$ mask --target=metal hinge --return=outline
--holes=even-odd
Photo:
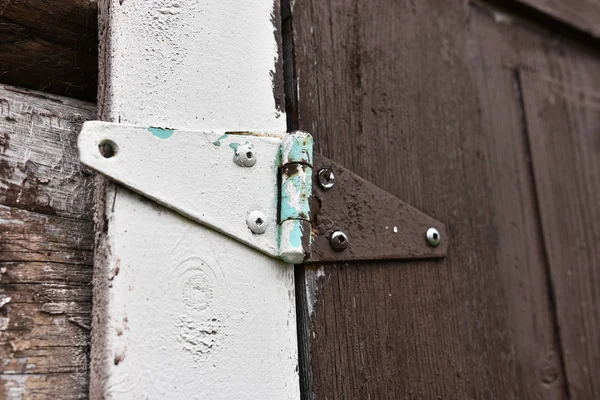
[[[446,231],[444,225],[319,154],[313,152],[313,139],[308,133],[299,131],[290,134],[247,132],[187,131],[92,121],[85,123],[78,140],[81,162],[90,168],[157,202],[199,223],[221,232],[270,256],[280,258],[289,263],[365,260],[441,258],[445,256],[447,247]]]

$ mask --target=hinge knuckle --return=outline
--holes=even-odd
[[[305,132],[298,131],[284,137],[281,147],[280,190],[279,203],[279,249],[281,258],[288,263],[301,263],[310,257],[312,236],[311,229],[309,200],[312,194],[312,173],[313,140],[311,135]]]

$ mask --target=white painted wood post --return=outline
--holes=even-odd
[[[98,239],[95,264],[93,336],[90,393],[92,399],[299,399],[293,267],[261,253],[183,217],[123,188],[107,182],[99,188]],[[272,0],[101,0],[100,4],[101,58],[99,111],[102,118],[109,121],[156,127],[191,130],[250,130],[285,134],[285,116],[275,103],[273,77],[278,56],[274,23],[278,13]],[[222,201],[235,194],[228,188],[222,192]]]

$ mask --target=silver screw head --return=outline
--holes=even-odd
[[[332,248],[337,251],[341,251],[345,250],[348,246],[349,245],[349,241],[347,236],[344,232],[340,231],[334,231],[331,236],[330,241]]]
[[[256,152],[252,146],[248,144],[242,144],[244,145],[239,145],[235,151],[234,162],[240,166],[245,167],[252,167],[256,162]]]
[[[319,184],[324,190],[329,189],[334,186],[335,182],[335,177],[331,169],[327,168],[324,168],[319,170],[317,176]]]
[[[251,231],[255,234],[262,234],[267,230],[268,224],[266,217],[261,211],[256,210],[249,213],[246,221],[247,225]]]
[[[426,233],[426,238],[429,245],[433,247],[437,247],[440,243],[441,239],[441,236],[438,230],[434,228],[429,228]]]

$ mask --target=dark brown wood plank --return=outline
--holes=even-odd
[[[328,2],[295,0],[293,11],[296,62],[299,87],[299,126],[314,134],[318,151],[435,218],[445,222],[449,233],[448,257],[443,261],[367,263],[327,265],[316,271],[306,270],[307,281],[317,280],[317,289],[306,294],[312,314],[311,348],[313,381],[312,393],[317,398],[339,399],[414,398],[524,398],[526,392],[520,377],[511,320],[511,291],[504,286],[507,269],[497,252],[498,228],[494,222],[496,201],[487,169],[486,138],[482,131],[476,83],[468,73],[466,31],[468,9],[445,2],[416,2],[335,0]]]
[[[485,54],[487,63],[481,66],[488,86],[486,90],[496,98],[501,91],[497,82],[508,81],[518,93],[523,124],[523,139],[537,205],[536,211],[539,228],[537,235],[544,248],[550,290],[554,303],[558,345],[562,349],[567,388],[571,399],[600,398],[600,389],[596,378],[600,356],[598,333],[598,296],[595,291],[599,278],[596,268],[598,253],[594,244],[599,234],[594,223],[600,217],[598,209],[600,198],[598,183],[598,134],[600,127],[600,55],[598,51],[555,36],[529,25],[509,23],[493,24],[493,20],[509,21],[511,18],[492,18],[491,13],[478,10],[474,19],[475,37],[488,39],[481,41],[480,51]],[[503,136],[511,133],[504,128],[505,114],[490,102],[484,107],[497,123],[489,128],[496,131],[497,140],[506,141]],[[539,312],[532,323],[540,324]]]
[[[600,237],[600,76],[600,60],[590,65],[581,63],[576,55],[558,55],[552,61],[557,70],[552,74],[522,72],[522,88],[543,230],[543,236],[548,252],[553,284],[557,302],[557,308],[568,379],[573,399],[588,399],[600,397],[600,382],[597,377],[600,366],[600,291],[599,249]]]
[[[566,381],[551,292],[549,285],[548,261],[543,241],[528,147],[519,86],[519,69],[526,63],[542,65],[549,55],[543,48],[549,40],[548,32],[527,27],[520,23],[507,23],[513,18],[494,10],[473,7],[470,20],[471,38],[470,66],[473,76],[477,79],[482,121],[482,132],[487,142],[487,166],[496,205],[494,225],[497,231],[497,248],[499,263],[503,271],[503,284],[509,294],[509,304],[510,324],[522,391],[521,398],[536,398],[553,399],[567,398]],[[560,43],[565,48],[570,44]]]
[[[94,116],[94,106],[80,101],[0,85],[0,205],[0,235],[0,358],[4,361],[0,367],[0,398],[78,399],[87,398],[88,378],[88,355],[92,289],[93,225],[91,213],[92,175],[83,171],[77,161],[75,139],[82,122]]]
[[[16,1],[7,0],[0,3],[0,82],[61,95],[93,101],[96,99],[97,74],[97,1],[81,0],[38,0]]]
[[[96,51],[97,45],[97,0],[27,0],[23,1],[5,0],[0,3],[0,18],[30,30],[39,38],[85,52],[92,53]]]

